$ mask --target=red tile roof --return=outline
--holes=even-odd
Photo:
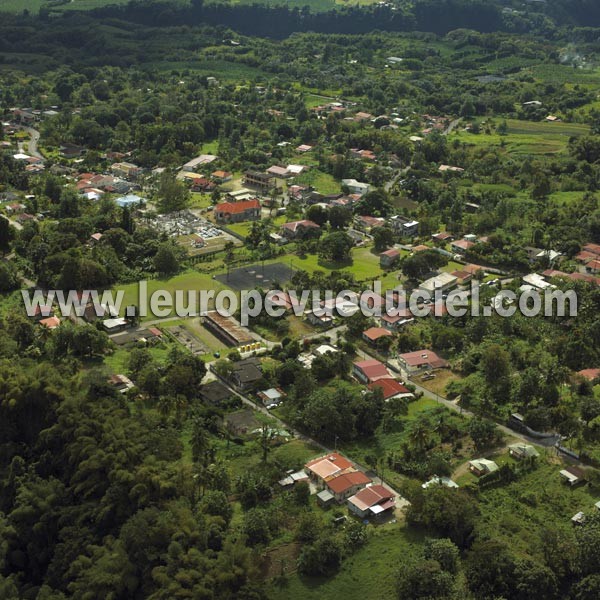
[[[260,202],[256,198],[251,200],[242,201],[236,202],[225,202],[217,205],[215,209],[216,212],[232,214],[239,214],[252,209],[260,209]]]
[[[583,248],[583,250],[592,253],[596,255],[600,255],[600,244],[588,243]]]
[[[327,485],[332,492],[339,494],[344,492],[358,485],[365,485],[371,482],[370,478],[360,471],[353,472],[342,474],[327,482]]]
[[[588,369],[585,369],[578,372],[577,374],[581,376],[590,381],[600,378],[600,368],[592,368]]]
[[[282,224],[281,228],[291,231],[295,233],[299,227],[309,228],[320,228],[320,226],[314,222],[310,220],[299,220],[301,221],[290,222]]]
[[[344,457],[338,453],[334,452],[323,456],[321,456],[310,461],[304,466],[310,470],[314,466],[323,461],[326,461],[337,467],[340,471],[352,467],[352,463]]]
[[[376,359],[372,359],[361,361],[354,363],[354,366],[363,373],[366,378],[371,382],[384,378],[389,378],[389,373],[385,365]]]
[[[390,249],[381,253],[380,256],[386,256],[392,258],[400,256],[400,252],[398,250],[394,249]]]
[[[447,366],[448,362],[441,358],[434,352],[430,350],[419,350],[417,351],[401,354],[398,356],[409,366],[413,366],[417,367],[423,365],[428,365],[434,368],[439,368]]]
[[[350,498],[350,501],[362,510],[365,510],[382,502],[383,501],[393,498],[393,493],[382,485],[374,485],[365,488]]]
[[[384,401],[400,394],[411,394],[410,390],[396,380],[389,378],[382,378],[368,385],[369,390],[382,389]]]
[[[362,332],[363,336],[367,338],[371,341],[376,341],[382,337],[394,335],[390,331],[384,328],[380,327],[372,327]]]

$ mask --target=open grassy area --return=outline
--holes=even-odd
[[[0,12],[20,13],[27,9],[30,13],[37,13],[40,8],[51,8],[54,10],[89,10],[107,5],[126,4],[129,0],[72,0],[63,4],[55,4],[46,0],[1,0],[0,5]]]
[[[495,133],[486,134],[483,129],[479,134],[474,134],[464,130],[456,130],[450,134],[449,139],[453,140],[457,139],[469,145],[478,146],[496,146],[503,147],[508,154],[523,155],[542,155],[559,153],[565,150],[570,137],[584,135],[589,132],[588,126],[580,124],[557,122],[552,123],[543,121],[539,122],[514,120],[508,119],[507,123],[508,127],[507,135],[502,136]]]
[[[273,600],[332,600],[336,599],[353,600],[362,600],[375,597],[384,599],[395,598],[396,574],[395,565],[399,566],[408,559],[419,552],[423,539],[422,534],[402,527],[398,524],[391,523],[370,530],[371,537],[368,543],[345,561],[340,570],[334,577],[326,579],[321,578],[303,577],[294,573],[282,584],[271,584],[269,591]]]
[[[196,290],[199,296],[201,290],[215,290],[215,293],[226,288],[223,285],[209,275],[199,273],[191,269],[181,274],[169,279],[155,279],[147,281],[148,299],[148,314],[141,320],[152,320],[158,317],[149,313],[150,300],[153,294],[159,291],[169,292],[175,300],[175,292],[179,290],[184,292],[184,306],[187,306],[187,296],[186,292],[189,290]],[[124,291],[123,307],[130,305],[139,305],[139,283],[131,283],[133,284],[119,285],[115,286],[114,290],[120,290]],[[164,316],[166,317],[171,316],[175,314],[174,308]]]
[[[515,550],[537,554],[541,553],[540,532],[551,524],[552,528],[563,529],[572,528],[571,517],[580,511],[590,514],[595,510],[594,505],[600,496],[587,486],[572,488],[562,482],[558,472],[564,467],[554,458],[541,456],[538,468],[506,486],[489,488],[481,493],[480,500],[482,526],[496,537],[503,539]]]
[[[319,192],[326,195],[331,194],[336,194],[341,192],[341,184],[337,181],[329,174],[321,171],[315,168],[311,168],[311,169],[294,178],[294,183],[299,185],[312,186]],[[324,103],[326,102],[325,98],[320,100]],[[307,163],[304,159],[302,164]]]

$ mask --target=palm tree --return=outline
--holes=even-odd
[[[418,420],[413,425],[409,434],[409,441],[412,447],[419,452],[422,452],[426,450],[430,444],[431,438],[429,426],[424,420]]]

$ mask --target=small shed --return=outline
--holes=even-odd
[[[329,490],[325,489],[317,494],[317,502],[322,508],[328,507],[335,503],[335,497]]]

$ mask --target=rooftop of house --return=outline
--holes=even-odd
[[[365,485],[371,482],[370,478],[360,471],[351,472],[342,474],[328,481],[327,486],[334,493],[342,493],[357,485]]]
[[[302,220],[291,222],[285,223],[281,225],[282,228],[292,232],[296,232],[300,228],[313,228],[311,229],[320,228],[318,224],[310,220],[306,220]]]
[[[388,400],[396,396],[404,394],[411,394],[410,390],[396,380],[391,378],[383,378],[368,385],[369,390],[381,389],[383,394],[383,399]]]
[[[587,368],[589,369],[584,369],[577,372],[578,375],[590,381],[600,378],[600,368]]]
[[[400,251],[397,250],[392,248],[385,251],[380,254],[380,256],[386,256],[390,258],[400,257]]]
[[[358,361],[353,363],[356,368],[362,372],[368,379],[373,379],[389,378],[389,373],[385,365],[376,359],[368,359],[370,360]]]
[[[244,212],[248,210],[260,209],[260,203],[258,199],[254,199],[250,200],[247,200],[235,202],[225,202],[218,204],[215,208],[216,212],[231,214],[239,214]]]
[[[324,456],[321,456],[306,463],[305,468],[316,474],[318,476],[324,479],[338,472],[340,472],[352,467],[352,463],[337,452],[333,452]]]
[[[447,361],[441,358],[434,352],[430,350],[423,349],[407,353],[400,354],[399,358],[405,362],[409,366],[417,366],[427,364],[434,368],[437,368],[447,366]]]
[[[388,337],[393,335],[389,330],[381,327],[372,327],[362,332],[363,336],[367,338],[371,341],[376,341],[383,337]]]
[[[366,487],[350,498],[349,501],[362,511],[366,510],[373,506],[381,503],[386,500],[390,500],[394,497],[393,493],[382,485],[371,485],[373,486]]]

